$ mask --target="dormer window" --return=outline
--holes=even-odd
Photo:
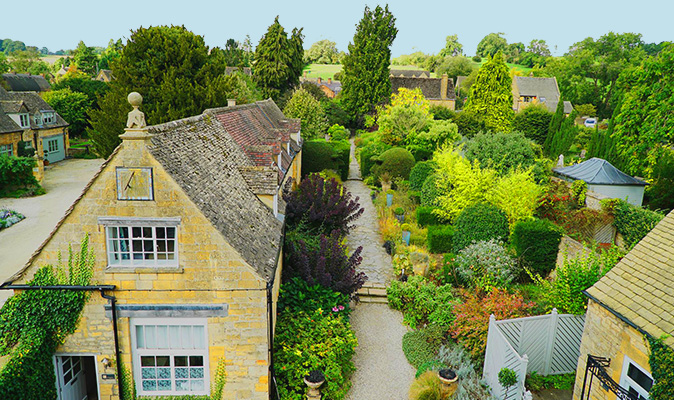
[[[42,120],[42,116],[39,114],[35,114],[34,119],[34,121],[35,125],[40,126],[42,126],[43,122]]]
[[[42,120],[44,124],[51,124],[55,122],[55,114],[54,112],[46,111],[47,112],[42,112]]]
[[[26,113],[22,114],[19,114],[20,127],[23,128],[29,128],[30,126],[30,121],[29,114],[24,114]]]

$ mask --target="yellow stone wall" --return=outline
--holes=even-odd
[[[0,134],[0,145],[5,145],[12,144],[13,146],[13,155],[17,157],[18,145],[19,140],[20,142],[21,136],[21,132],[15,132],[17,133],[11,132],[13,133]]]
[[[33,275],[38,266],[56,263],[59,252],[66,253],[69,244],[78,245],[86,232],[90,235],[90,247],[94,252],[96,260],[93,282],[97,284],[115,285],[117,289],[112,293],[120,304],[190,304],[227,303],[229,307],[228,316],[208,319],[210,379],[214,381],[216,368],[221,357],[226,360],[227,379],[223,399],[268,399],[267,295],[265,282],[225,240],[176,183],[146,150],[142,141],[124,141],[121,150],[104,168],[86,193],[30,266],[23,277],[14,283],[25,283]],[[178,233],[179,272],[161,273],[148,271],[116,273],[106,272],[107,260],[104,229],[96,220],[102,216],[167,217],[181,217]],[[104,305],[106,301],[97,293],[93,293],[85,308],[77,331],[57,351],[61,353],[75,352],[95,354],[99,361],[104,357],[114,359],[112,321],[105,316]],[[156,201],[117,201],[115,170],[117,166],[153,166],[154,195]],[[118,318],[122,362],[131,372],[131,343],[128,318]],[[100,373],[116,373],[113,367],[105,372],[99,362],[99,390],[101,400],[118,399],[116,381],[101,381]],[[273,291],[278,297],[278,287]]]
[[[614,380],[619,384],[623,366],[624,356],[626,355],[641,367],[650,372],[650,367],[648,361],[648,345],[642,334],[593,301],[589,300],[581,346],[573,396],[574,400],[580,400],[588,354],[612,359],[607,371]],[[592,390],[589,399],[586,393],[585,399],[592,400],[615,400],[616,396],[612,393],[604,390],[598,379],[593,379]]]
[[[431,106],[442,106],[447,108],[451,110],[455,110],[455,100],[440,100],[430,99],[432,100],[428,100]]]

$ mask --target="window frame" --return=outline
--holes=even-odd
[[[21,128],[30,128],[30,115],[27,113],[20,113],[19,116],[19,124]]]
[[[135,218],[113,217],[98,217],[98,223],[104,227],[106,249],[107,267],[112,269],[119,268],[147,268],[159,271],[178,269],[180,264],[179,249],[179,235],[180,217],[168,218]],[[143,248],[147,240],[152,240],[153,256],[151,261],[144,257],[136,260],[133,255],[139,255],[151,254],[144,249],[134,252],[134,241],[141,241]],[[170,254],[168,241],[173,240],[173,260],[164,260],[170,262],[159,262],[158,253]],[[167,234],[162,238],[157,238],[157,228],[175,228],[174,238],[168,238]],[[152,238],[141,237],[133,238],[133,228],[140,228],[143,235],[146,228],[150,228],[152,232]],[[111,237],[111,229],[116,229],[119,234],[119,228],[128,228],[127,238],[116,237]],[[127,239],[127,251],[123,251],[120,244],[115,251],[113,241],[121,242],[121,239]],[[121,257],[124,252],[129,256],[128,262],[113,262],[115,254]],[[158,252],[157,239],[166,241],[166,251]]]
[[[208,318],[141,318],[131,317],[129,325],[132,350],[132,366],[134,379],[136,386],[136,390],[139,396],[155,396],[188,395],[198,396],[203,395],[210,396],[210,368],[208,332]],[[203,341],[204,345],[203,349],[173,349],[169,348],[163,349],[156,348],[152,349],[145,348],[141,349],[138,348],[137,326],[141,326],[145,327],[150,326],[203,326]],[[142,381],[142,369],[141,356],[168,356],[170,360],[171,377],[170,378],[172,387],[170,391],[150,391],[143,390]],[[199,356],[203,357],[203,374],[204,388],[200,391],[181,391],[177,390],[176,385],[175,368],[175,356]]]
[[[45,124],[50,124],[54,123],[56,119],[55,116],[55,112],[54,112],[47,111],[42,113],[42,122]]]
[[[0,145],[0,155],[4,155],[3,154],[8,156],[11,157],[14,155],[13,144],[14,143],[8,143],[10,144]]]
[[[622,370],[620,378],[620,386],[626,390],[630,388],[634,389],[638,394],[641,398],[642,396],[646,399],[650,399],[649,392],[645,391],[643,387],[628,376],[629,366],[633,365],[643,373],[654,382],[655,382],[651,374],[628,356],[624,354],[623,365]]]

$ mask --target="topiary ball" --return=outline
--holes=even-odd
[[[509,223],[506,215],[502,210],[495,206],[487,203],[478,203],[464,209],[456,219],[455,226],[455,232],[453,240],[454,251],[457,252],[467,247],[475,241],[487,241],[493,239],[499,239],[505,242],[509,237]]]
[[[395,147],[384,152],[377,158],[378,164],[372,168],[372,172],[378,177],[387,172],[391,178],[400,178],[404,180],[409,179],[411,169],[412,169],[415,164],[414,156],[406,149],[399,147]]]

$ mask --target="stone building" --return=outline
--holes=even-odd
[[[88,398],[119,399],[118,372],[129,370],[139,396],[174,395],[208,395],[218,376],[218,367],[224,365],[227,381],[222,399],[269,399],[272,343],[281,270],[284,204],[280,195],[300,179],[301,140],[298,120],[287,120],[271,99],[251,104],[206,110],[203,114],[146,128],[143,114],[138,109],[140,95],[128,96],[134,107],[120,145],[106,161],[51,234],[22,269],[3,285],[26,284],[41,265],[56,264],[59,252],[67,252],[68,245],[80,242],[86,233],[96,258],[93,280],[97,285],[115,285],[105,293],[114,297],[113,303],[93,293],[84,309],[77,331],[58,349],[54,359],[61,399]]]
[[[556,78],[548,78],[514,76],[512,82],[513,104],[513,111],[518,112],[532,104],[544,104],[550,112],[555,112],[558,103],[560,98],[560,93]],[[564,111],[565,115],[569,115],[573,110],[573,105],[568,101],[564,101]]]
[[[390,76],[391,86],[392,93],[397,93],[400,88],[413,89],[419,88],[424,96],[429,102],[431,106],[442,106],[455,111],[455,102],[456,100],[453,80],[448,79],[447,75],[443,74],[441,78],[429,78],[422,74],[418,77],[407,77],[402,75]],[[425,72],[423,71],[415,71],[418,72]]]
[[[646,399],[653,383],[649,362],[649,350],[645,335],[657,338],[668,335],[665,344],[674,347],[674,299],[671,286],[674,281],[674,212],[668,215],[611,270],[593,286],[586,291],[589,301],[582,340],[573,396],[574,400],[585,399],[600,400],[629,399]]]
[[[69,146],[68,123],[46,102],[35,92],[9,92],[0,87],[0,154],[6,154],[12,156],[18,156],[18,150],[20,142],[27,148],[34,148],[37,155],[39,172],[38,179],[42,176],[44,162],[49,163],[57,162],[65,159]]]

